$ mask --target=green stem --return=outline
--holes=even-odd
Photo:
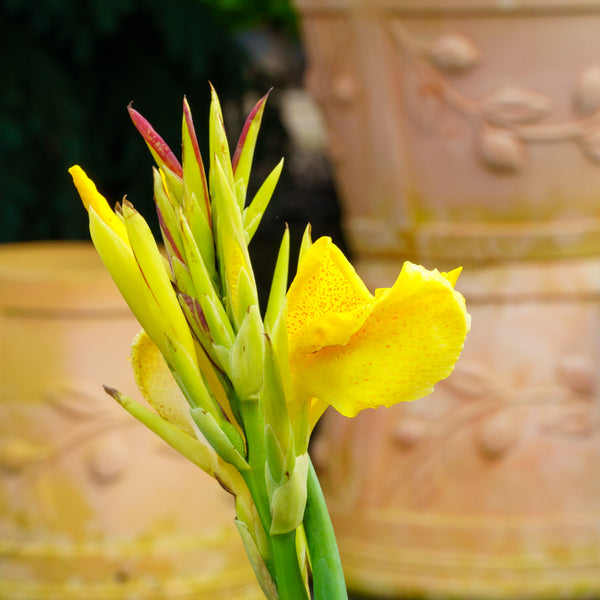
[[[308,598],[306,586],[299,565],[295,540],[296,532],[292,531],[285,534],[276,535],[271,537],[271,544],[275,566],[276,576],[276,584],[279,595],[279,600],[307,600]]]
[[[271,519],[270,508],[265,479],[266,454],[264,444],[264,419],[258,402],[241,402],[241,408],[249,452],[248,460],[251,470],[243,474],[258,512],[263,528],[266,533],[271,553],[270,559],[263,557],[278,590],[279,600],[308,600],[306,588],[299,564],[295,541],[295,531],[280,535],[270,535]]]
[[[307,503],[304,518],[304,526],[307,539],[313,576],[313,588],[315,600],[347,600],[348,598],[337,542],[326,504],[314,467],[310,461],[308,476]]]

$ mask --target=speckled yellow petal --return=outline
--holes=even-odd
[[[290,344],[290,353],[292,357],[296,352],[309,353],[317,351],[326,346],[347,343],[351,336],[358,330],[373,308],[373,297],[343,254],[328,237],[321,237],[305,253],[287,295],[288,303],[287,328]]]
[[[74,165],[69,170],[86,210],[93,208],[94,212],[126,243],[129,245],[127,233],[124,223],[116,216],[103,195],[99,193],[93,181],[90,179],[79,165]]]
[[[331,405],[346,416],[353,416],[365,408],[391,405],[401,401],[414,400],[430,393],[435,383],[449,375],[462,349],[470,324],[463,297],[454,290],[449,280],[436,271],[431,271],[406,262],[392,289],[378,291],[372,311],[359,329],[345,345],[328,346],[313,354],[296,355],[291,363],[293,388],[304,398],[317,398]]]
[[[162,418],[191,436],[196,437],[189,405],[172,375],[159,349],[143,330],[138,333],[131,347],[131,361],[135,380],[143,396]]]

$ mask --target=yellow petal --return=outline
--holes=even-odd
[[[79,165],[74,165],[69,170],[85,208],[89,211],[91,207],[97,215],[126,243],[129,244],[126,229],[124,223],[118,218],[110,207],[106,199],[98,191],[93,181],[90,179]]]
[[[91,206],[89,212],[91,238],[103,262],[128,305],[141,325],[156,343],[162,342],[164,346],[164,330],[162,326],[164,318],[161,310],[152,296],[142,275],[130,245],[125,243],[96,213]]]
[[[189,405],[171,373],[166,362],[157,346],[153,342],[143,330],[138,333],[132,344],[131,353],[131,359],[135,380],[143,396],[162,418],[191,436],[196,437],[195,431]]]
[[[288,303],[287,327],[290,343],[290,356],[297,352],[310,353],[327,346],[347,343],[352,335],[359,329],[373,308],[373,297],[344,255],[327,236],[317,240],[304,254],[298,268],[298,272],[291,285],[287,295]]]
[[[135,258],[139,266],[146,287],[152,295],[160,309],[161,314],[158,321],[169,335],[182,344],[191,356],[195,356],[194,343],[186,320],[170,280],[156,242],[148,225],[141,215],[129,203],[124,203],[123,210],[127,232],[129,237]],[[155,343],[163,350],[164,339],[154,339]]]
[[[344,415],[353,416],[367,407],[389,406],[398,402],[417,399],[431,392],[435,383],[450,374],[461,351],[470,325],[463,298],[441,274],[406,262],[402,271],[392,289],[378,291],[372,311],[362,325],[351,337],[347,344],[326,346],[316,353],[291,356],[293,387],[303,398],[316,398],[331,405]]]

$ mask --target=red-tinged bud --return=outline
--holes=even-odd
[[[206,213],[207,219],[210,225],[211,220],[209,192],[203,163],[194,127],[190,108],[186,98],[184,96],[183,107],[184,120],[183,141],[182,145],[183,153],[183,161],[185,166],[187,160],[186,153],[187,148],[186,139],[186,133],[192,149],[196,163],[198,167],[197,171],[201,179],[202,187],[202,200],[206,208]],[[196,194],[200,193],[196,190]]]
[[[248,116],[246,120],[238,141],[232,160],[232,168],[235,175],[241,154],[251,127],[256,119],[259,128],[265,103],[271,91],[270,89],[256,104]]]
[[[155,160],[159,166],[165,165],[172,171],[180,177],[183,176],[182,166],[172,151],[163,139],[154,129],[148,121],[130,105],[128,107],[129,114],[136,128],[142,136],[147,144]]]

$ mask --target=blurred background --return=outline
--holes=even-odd
[[[198,139],[206,156],[210,80],[219,94],[233,146],[247,114],[258,98],[272,88],[256,153],[254,185],[258,185],[283,155],[287,162],[271,207],[254,243],[256,253],[280,238],[285,221],[299,237],[310,213],[314,232],[338,235],[339,217],[317,113],[301,85],[304,65],[296,16],[288,0],[86,0],[46,0],[42,1],[0,0],[0,16],[2,91],[0,95],[0,154],[3,174],[0,180],[0,242],[88,238],[87,220],[66,169],[73,164],[80,163],[112,203],[126,196],[156,228],[152,205],[151,158],[145,145],[130,121],[125,107],[132,101],[177,154],[180,143],[182,98],[186,94],[194,116]]]
[[[328,412],[312,450],[334,521],[351,590],[376,596],[489,599],[600,598],[600,479],[600,208],[600,2],[461,0],[293,0],[303,14],[303,34],[290,0],[0,0],[0,165],[0,244],[37,240],[88,240],[87,218],[66,169],[78,162],[112,203],[126,195],[158,233],[152,198],[151,155],[126,114],[131,101],[178,155],[183,95],[187,96],[205,158],[211,81],[219,95],[232,146],[252,105],[271,88],[255,155],[252,186],[257,187],[283,155],[286,164],[268,212],[250,248],[260,289],[267,290],[279,239],[287,222],[296,246],[309,219],[316,237],[329,234],[348,253],[369,287],[390,286],[406,258],[440,270],[465,266],[458,287],[465,296],[474,324],[455,372],[427,400],[364,413],[350,421]],[[82,343],[70,333],[58,335],[55,324],[78,325],[81,297],[106,317],[92,274],[72,300],[75,319],[58,300],[48,311],[45,292],[24,292],[18,269],[6,255],[12,286],[1,323],[0,388],[6,417],[0,418],[0,511],[13,519],[12,529],[0,520],[0,556],[2,597],[34,599],[24,564],[37,574],[46,563],[62,600],[81,597],[71,582],[86,583],[79,561],[99,551],[109,575],[89,570],[90,586],[109,577],[117,587],[144,590],[172,599],[199,563],[206,567],[194,593],[218,572],[232,582],[230,571],[190,553],[187,533],[203,540],[209,560],[230,526],[230,504],[223,504],[223,520],[185,521],[180,499],[187,498],[191,515],[213,515],[172,485],[200,489],[146,440],[151,467],[128,464],[145,454],[121,424],[113,440],[110,419],[95,407],[113,405],[98,389],[98,380],[119,384],[111,360],[131,374],[124,358],[131,336],[115,308],[112,334],[103,323],[84,322]],[[131,512],[123,498],[131,493],[138,506],[168,496],[183,523],[164,533],[163,504],[150,521],[159,525],[151,531],[173,586],[155,580],[158,559],[149,545],[145,564],[113,552],[150,531],[141,519],[129,530]],[[80,477],[93,509],[72,516],[72,492],[62,494],[62,472]],[[68,582],[63,590],[58,561],[44,559],[40,538],[54,553],[57,540]],[[28,473],[43,471],[41,458],[50,456],[47,487],[31,488]],[[96,531],[82,556],[79,537],[91,524],[105,527],[106,549]],[[83,430],[73,452],[52,452]],[[154,480],[169,476],[168,494],[156,494]],[[66,545],[60,522],[73,534],[73,546]],[[65,368],[65,381],[56,382],[55,364]],[[82,375],[69,371],[84,362],[89,357]],[[26,343],[24,329],[31,330],[36,344]],[[18,311],[32,300],[26,319]],[[183,531],[185,547],[174,551]]]

